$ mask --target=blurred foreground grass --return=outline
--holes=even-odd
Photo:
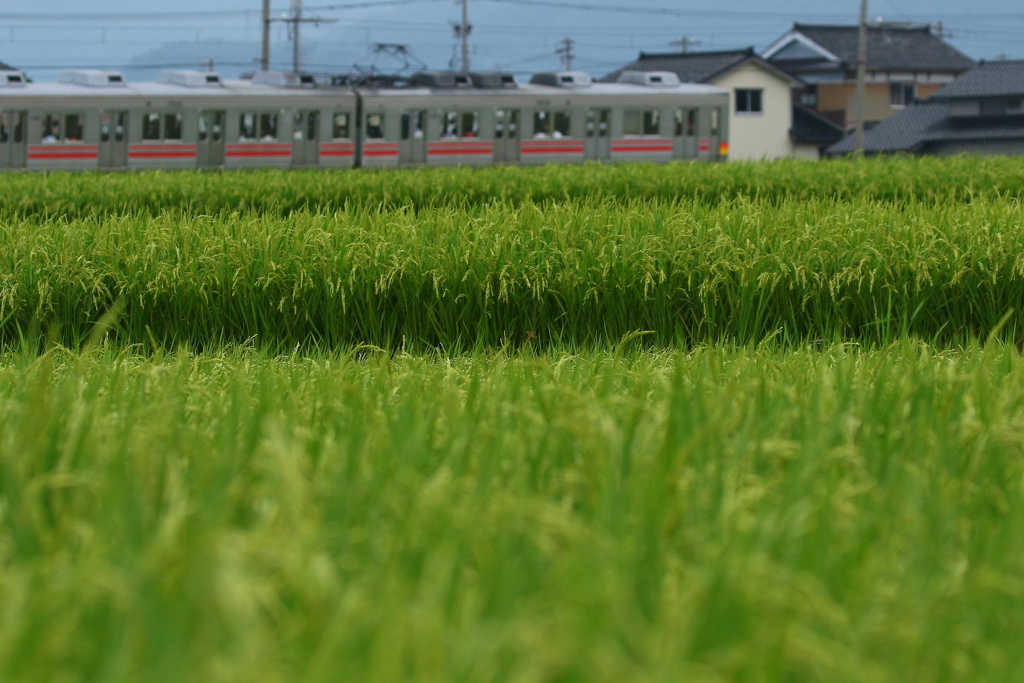
[[[55,350],[42,356],[9,352],[0,364],[0,681],[364,681],[560,682],[701,681],[799,682],[1024,680],[1024,503],[1024,360],[1014,347],[994,344],[944,352],[907,340],[871,352],[853,346],[777,349],[701,346],[689,352],[389,357],[365,353],[276,357],[246,349],[144,356],[110,345],[78,355]]]

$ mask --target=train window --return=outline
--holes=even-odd
[[[109,112],[102,112],[100,118],[100,142],[109,142],[111,135],[111,127],[112,117]]]
[[[640,136],[640,112],[635,110],[628,110],[624,112],[623,119],[623,132],[625,136]]]
[[[59,114],[46,114],[44,118],[42,130],[42,143],[55,143],[61,141],[61,122]]]
[[[608,132],[608,128],[609,110],[605,109],[598,110],[596,109],[588,109],[586,119],[586,137],[593,137],[596,135],[600,137],[605,137]]]
[[[553,115],[554,130],[551,137],[568,137],[570,134],[570,116],[568,112],[560,112],[556,111]]]
[[[407,112],[402,114],[401,119],[401,140],[407,140],[410,138],[410,134],[411,115]]]
[[[259,139],[262,141],[272,141],[277,139],[277,114],[269,113],[262,113],[259,117]]]
[[[254,113],[241,113],[239,123],[239,141],[247,141],[257,139],[257,115]]]
[[[317,140],[319,137],[319,112],[308,112],[306,118],[307,140]]]
[[[719,120],[720,114],[718,108],[712,108],[710,114],[710,136],[717,136],[719,133]]]
[[[551,119],[550,112],[544,111],[538,111],[534,113],[534,138],[542,139],[550,137],[551,133]]]
[[[332,139],[346,139],[350,138],[349,121],[349,113],[335,113],[333,117],[332,132]]]
[[[210,131],[211,139],[216,142],[221,140],[223,132],[224,119],[226,115],[224,112],[218,111],[213,113],[212,118],[212,123]]]
[[[459,137],[458,124],[458,113],[454,111],[450,111],[445,113],[441,121],[441,139],[450,139]]]
[[[384,115],[379,113],[367,114],[366,123],[366,135],[367,139],[382,139],[385,137],[384,130]]]
[[[143,123],[142,140],[160,140],[160,115],[156,113],[147,113],[143,119]]]
[[[82,115],[78,114],[66,114],[64,118],[64,141],[70,141],[79,142],[83,140],[83,127]]]
[[[461,137],[479,137],[479,116],[477,112],[462,112],[460,119],[460,129]]]
[[[222,134],[224,113],[219,111],[209,112],[201,112],[198,119],[198,141],[204,142],[211,138],[213,142],[220,141]]]
[[[689,136],[693,136],[697,134],[698,124],[698,110],[693,109],[688,112],[687,118],[686,135]]]
[[[541,139],[550,137],[555,138],[567,137],[570,133],[570,126],[571,122],[569,113],[560,111],[551,112],[543,111],[537,111],[534,115],[534,138]]]
[[[9,139],[9,117],[7,113],[2,113],[0,116],[0,143],[6,143]]]
[[[164,115],[164,129],[163,140],[182,140],[182,114],[178,113],[168,113]]]
[[[660,112],[656,110],[643,111],[643,134],[646,136],[656,136],[660,135]]]
[[[517,137],[518,120],[519,110],[511,110],[509,113],[506,129],[508,138],[513,138]]]

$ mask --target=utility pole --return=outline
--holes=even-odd
[[[867,0],[861,0],[858,40],[858,51],[855,98],[855,152],[862,155],[864,151],[865,90],[867,50],[867,14],[868,4]]]
[[[473,26],[468,21],[468,0],[456,0],[461,6],[461,23],[456,23],[452,22],[453,33],[455,38],[460,39],[459,51],[461,66],[461,70],[464,74],[469,72],[469,47],[468,38]],[[450,66],[454,67],[455,60],[454,57]]]
[[[300,67],[300,25],[304,23],[311,23],[317,25],[321,23],[335,23],[337,19],[303,18],[302,13],[302,0],[292,0],[292,12],[290,16],[283,16],[279,18],[271,18],[269,0],[263,0],[263,45],[261,63],[261,70],[269,70],[270,64],[269,54],[270,50],[270,24],[274,21],[279,21],[290,25],[291,36],[293,40],[293,70],[298,72]]]
[[[702,43],[697,40],[690,39],[684,36],[673,40],[669,43],[673,46],[680,46],[680,52],[684,54],[689,52],[689,47],[698,46]]]
[[[555,50],[557,55],[558,53],[560,62],[564,64],[566,71],[572,71],[572,62],[575,56],[573,50],[574,40],[568,37],[565,37],[559,41],[561,47]]]
[[[271,23],[270,12],[270,0],[263,0],[262,7],[262,44],[260,65],[260,69],[264,71],[268,71],[270,66],[270,27]]]
[[[293,15],[292,19],[293,41],[293,71],[298,73],[300,65],[300,29],[302,21],[302,0],[293,0]]]

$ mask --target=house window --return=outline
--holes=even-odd
[[[890,83],[890,106],[894,108],[901,108],[913,103],[916,96],[916,88],[914,83]]]
[[[739,114],[759,114],[763,113],[762,102],[763,89],[741,89],[739,88],[735,90],[735,111]]]
[[[800,104],[810,107],[817,107],[817,84],[809,84],[800,97]]]

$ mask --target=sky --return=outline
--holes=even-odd
[[[692,50],[718,50],[749,47],[762,50],[792,27],[793,22],[854,24],[859,10],[858,0],[719,0],[698,2],[689,0],[469,0],[471,69],[511,71],[520,74],[561,68],[556,50],[564,37],[573,39],[574,67],[598,77],[636,58],[638,52],[670,52],[680,49],[672,43],[680,38],[699,42]],[[260,0],[176,0],[172,3],[147,0],[35,0],[30,4],[0,0],[0,60],[23,70],[37,81],[55,80],[62,68],[120,68],[130,80],[152,79],[161,68],[201,68],[201,60],[213,59],[216,70],[229,79],[251,70],[260,50]],[[462,15],[459,3],[448,0],[305,0],[305,16],[334,21],[301,26],[302,63],[313,72],[344,72],[375,62],[384,71],[397,71],[403,63],[373,54],[374,43],[404,43],[412,54],[411,66],[445,70],[451,66],[456,42],[450,25]],[[949,42],[975,59],[1024,58],[1024,6],[1017,0],[978,0],[966,6],[961,0],[869,0],[869,18],[887,21],[940,22]],[[290,68],[293,49],[284,23],[274,23],[271,55],[274,68]],[[293,0],[272,0],[273,16],[286,16]]]

